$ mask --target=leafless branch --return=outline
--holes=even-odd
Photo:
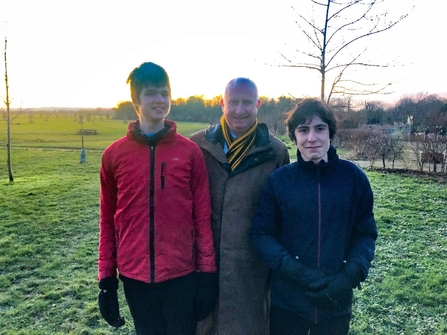
[[[307,15],[291,6],[298,18],[295,23],[302,35],[308,43],[307,47],[308,51],[301,47],[293,49],[293,59],[284,52],[278,51],[282,61],[276,62],[275,66],[299,68],[319,71],[321,78],[321,100],[329,100],[333,94],[359,94],[364,90],[365,94],[385,93],[385,89],[390,87],[390,83],[383,84],[373,89],[363,89],[373,84],[362,85],[360,82],[351,80],[343,81],[342,79],[349,75],[346,69],[365,68],[369,67],[376,68],[383,68],[396,67],[396,61],[382,63],[363,60],[367,53],[369,46],[364,47],[360,50],[356,50],[361,45],[362,41],[369,40],[379,34],[387,31],[394,27],[408,16],[410,10],[394,18],[390,18],[390,12],[386,7],[381,13],[378,5],[383,5],[389,0],[329,0],[325,1],[309,0],[312,7],[312,15]],[[333,77],[330,87],[326,93],[327,75],[332,71],[338,71]],[[344,84],[348,83],[357,85],[359,89],[350,89]],[[318,24],[315,18],[322,18]]]

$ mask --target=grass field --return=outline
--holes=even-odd
[[[128,121],[107,119],[103,116],[96,116],[91,118],[90,121],[85,121],[81,124],[75,119],[74,114],[39,114],[30,119],[29,114],[20,114],[11,123],[11,148],[36,148],[59,149],[81,149],[83,144],[85,149],[90,150],[102,150],[118,138],[125,136],[127,129]],[[187,137],[196,132],[207,127],[207,123],[183,122],[177,122],[178,132]],[[287,136],[279,136],[287,145],[289,149],[289,153],[292,159],[296,159],[296,149]],[[93,129],[97,130],[97,135],[86,135],[82,136],[77,134],[80,129]],[[0,134],[0,147],[6,144],[6,130]]]
[[[89,121],[85,121],[81,124],[75,119],[73,114],[53,114],[49,115],[45,114],[41,116],[37,115],[33,117],[31,122],[28,114],[21,114],[11,122],[11,143],[12,147],[20,148],[27,147],[80,149],[82,146],[82,137],[84,137],[84,147],[87,149],[102,150],[113,141],[121,137],[125,136],[128,124],[128,121],[107,119],[103,117],[96,116]],[[180,122],[178,125],[178,131],[184,135],[188,136],[197,131],[206,127],[205,123]],[[98,135],[87,135],[81,136],[76,133],[81,129],[94,129],[98,131]],[[0,134],[0,143],[6,143],[6,130]]]
[[[124,123],[115,121],[115,130],[84,124],[84,128],[99,129],[99,135],[92,135],[87,138],[98,138],[97,144],[88,147],[86,164],[79,164],[79,146],[72,149],[61,146],[56,139],[52,147],[60,149],[30,147],[32,128],[20,133],[13,127],[15,143],[12,148],[12,162],[15,180],[13,184],[8,182],[5,147],[0,150],[0,197],[0,334],[84,334],[133,334],[131,318],[120,289],[121,311],[128,323],[117,331],[102,321],[97,308],[97,283],[96,279],[99,197],[98,171],[102,149],[113,140],[122,136],[126,128]],[[367,171],[375,194],[375,213],[379,229],[376,256],[369,277],[362,291],[355,291],[354,316],[350,334],[416,334],[447,334],[447,259],[447,188],[445,183],[429,178],[418,178]],[[203,124],[185,125],[185,133],[203,128]],[[50,130],[40,132],[42,139],[51,141]],[[80,128],[76,125],[70,130],[61,125],[64,132],[72,132]]]

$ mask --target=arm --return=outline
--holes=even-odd
[[[100,171],[100,222],[99,245],[98,274],[100,292],[98,296],[98,304],[100,312],[103,317],[111,326],[120,327],[125,324],[124,318],[120,317],[117,293],[118,285],[118,280],[116,277],[116,244],[115,233],[114,216],[116,208],[117,190],[114,174],[107,170],[107,156],[103,155]]]
[[[378,234],[373,212],[373,193],[371,189],[369,181],[363,171],[360,171],[359,190],[360,190],[357,214],[354,223],[352,237],[350,242],[346,259],[346,264],[354,263],[358,265],[361,270],[361,276],[360,280],[363,281],[366,279],[372,261],[374,257],[375,248],[375,244]]]
[[[116,209],[117,193],[116,181],[107,164],[107,157],[105,154],[102,159],[100,170],[100,216],[99,239],[99,245],[98,249],[99,253],[98,262],[98,280],[116,275],[116,249],[115,230],[114,217]]]
[[[204,159],[201,150],[197,147],[193,154],[193,162],[191,186],[193,197],[193,216],[195,227],[196,249],[196,264],[198,272],[197,275],[197,291],[194,309],[196,322],[205,319],[213,310],[218,298],[218,281],[215,262],[215,253],[213,243],[213,238],[211,228],[211,205],[208,176]]]
[[[216,272],[215,253],[213,243],[213,238],[211,228],[211,204],[208,177],[204,158],[201,151],[198,147],[193,151],[192,158],[193,162],[192,166],[191,189],[193,197],[193,215],[196,246],[196,261],[197,271],[212,273]]]
[[[271,182],[271,177],[269,177],[261,190],[261,197],[252,220],[252,224],[250,228],[250,237],[256,252],[267,264],[273,271],[279,271],[282,261],[282,259],[288,255],[288,253],[282,245],[278,242],[277,238],[280,223],[278,219],[280,216],[280,211],[276,200],[274,187]]]

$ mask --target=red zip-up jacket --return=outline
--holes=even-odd
[[[213,243],[210,221],[211,210],[207,172],[203,156],[199,148],[195,143],[176,133],[176,123],[165,120],[166,128],[157,134],[160,139],[153,141],[139,131],[139,121],[131,123],[126,136],[111,144],[103,153],[100,171],[100,218],[98,279],[114,276],[119,272],[123,276],[148,283],[156,283],[183,276],[195,271],[210,272],[216,271]]]

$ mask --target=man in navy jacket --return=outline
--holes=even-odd
[[[336,122],[331,108],[317,99],[305,99],[288,115],[287,124],[289,136],[298,148],[296,162],[282,167],[271,173],[263,188],[260,201],[249,233],[256,251],[267,263],[272,270],[270,322],[271,335],[306,334],[323,335],[335,335],[348,334],[351,316],[353,288],[359,287],[361,281],[365,281],[374,254],[377,229],[373,213],[373,193],[365,173],[353,163],[339,158],[331,142],[336,132]]]

